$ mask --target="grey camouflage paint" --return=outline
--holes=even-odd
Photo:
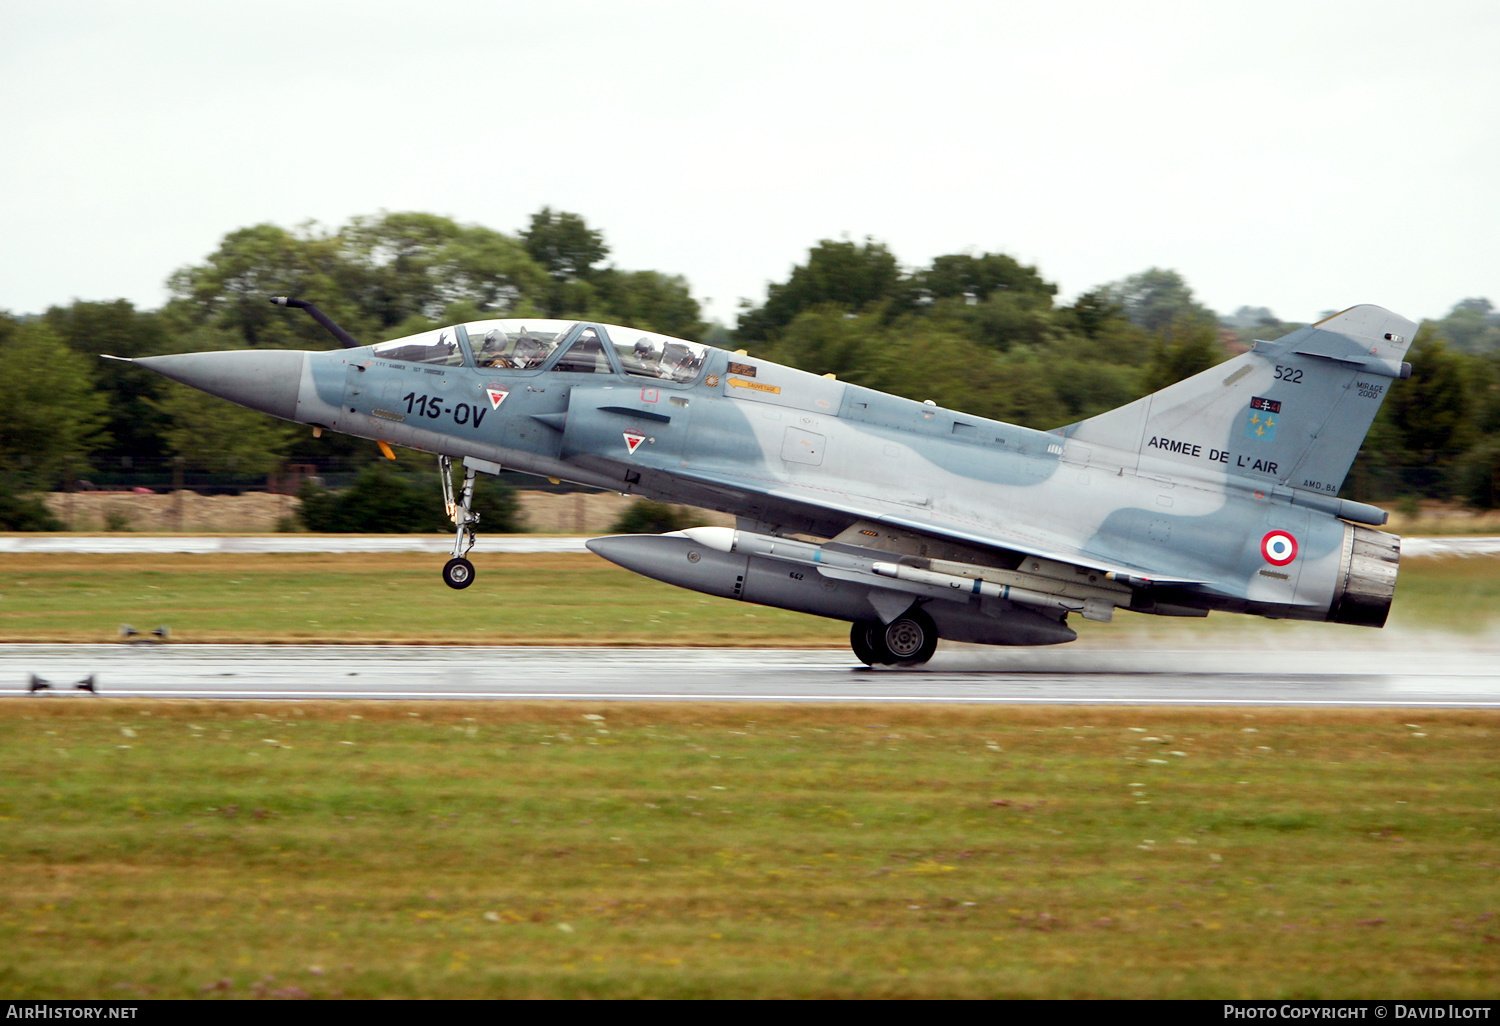
[[[894,396],[712,348],[693,382],[646,381],[623,374],[612,352],[608,374],[552,371],[567,343],[543,367],[526,370],[477,369],[465,348],[465,365],[434,367],[383,358],[371,348],[302,353],[208,353],[146,358],[137,362],[222,397],[294,421],[453,457],[473,457],[542,476],[729,512],[740,518],[745,544],[800,532],[829,540],[825,549],[857,554],[862,570],[817,565],[809,575],[777,557],[712,550],[686,537],[600,543],[596,550],[637,571],[698,590],[845,619],[887,621],[917,601],[946,638],[1031,645],[1072,639],[1067,601],[1038,605],[1037,590],[1091,595],[1068,574],[1121,582],[1118,606],[1172,615],[1200,615],[1211,609],[1318,620],[1334,617],[1359,571],[1350,546],[1388,550],[1392,583],[1398,541],[1346,522],[1383,523],[1381,511],[1335,498],[1388,387],[1407,372],[1401,362],[1417,325],[1377,307],[1360,305],[1118,409],[1053,432],[1041,432]],[[881,580],[868,568],[883,557],[924,573],[944,559],[945,584]],[[1027,601],[980,593],[981,583],[1006,575]]]

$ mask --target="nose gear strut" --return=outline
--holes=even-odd
[[[455,535],[451,558],[443,567],[442,574],[444,581],[450,588],[463,589],[472,584],[475,574],[474,566],[466,557],[477,539],[472,525],[479,523],[480,515],[471,510],[476,474],[480,469],[487,473],[499,474],[500,465],[470,458],[464,458],[465,478],[456,502],[451,473],[452,461],[449,456],[438,456],[439,472],[446,512],[455,525]]]

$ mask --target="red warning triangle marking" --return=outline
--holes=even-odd
[[[623,432],[623,437],[627,445],[629,453],[633,454],[645,439],[643,434],[633,431]]]
[[[485,390],[492,404],[492,408],[498,408],[507,397],[510,391],[503,387],[489,387]]]

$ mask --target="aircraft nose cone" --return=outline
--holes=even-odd
[[[296,420],[297,403],[306,357],[306,352],[279,350],[242,350],[218,352],[204,352],[137,358],[134,362],[172,379],[246,407],[288,420]]]

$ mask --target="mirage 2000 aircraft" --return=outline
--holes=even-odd
[[[640,574],[703,593],[850,621],[853,652],[866,664],[920,665],[941,638],[995,645],[1045,645],[1074,640],[1068,615],[1107,622],[1117,608],[1162,616],[1204,616],[1211,610],[1381,627],[1389,614],[1399,559],[1399,538],[1380,531],[1386,512],[1336,496],[1390,384],[1411,374],[1403,357],[1417,325],[1376,306],[1353,307],[1113,411],[1047,433],[981,418],[652,332],[609,324],[539,319],[484,319],[364,347],[305,300],[272,301],[306,309],[342,342],[343,350],[203,352],[136,359],[136,363],[224,399],[291,421],[345,433],[437,454],[456,541],[442,576],[453,589],[471,584],[475,515],[469,509],[475,475],[509,469],[733,514],[738,526],[592,539],[594,553]],[[467,475],[456,498],[449,472],[460,457]]]

